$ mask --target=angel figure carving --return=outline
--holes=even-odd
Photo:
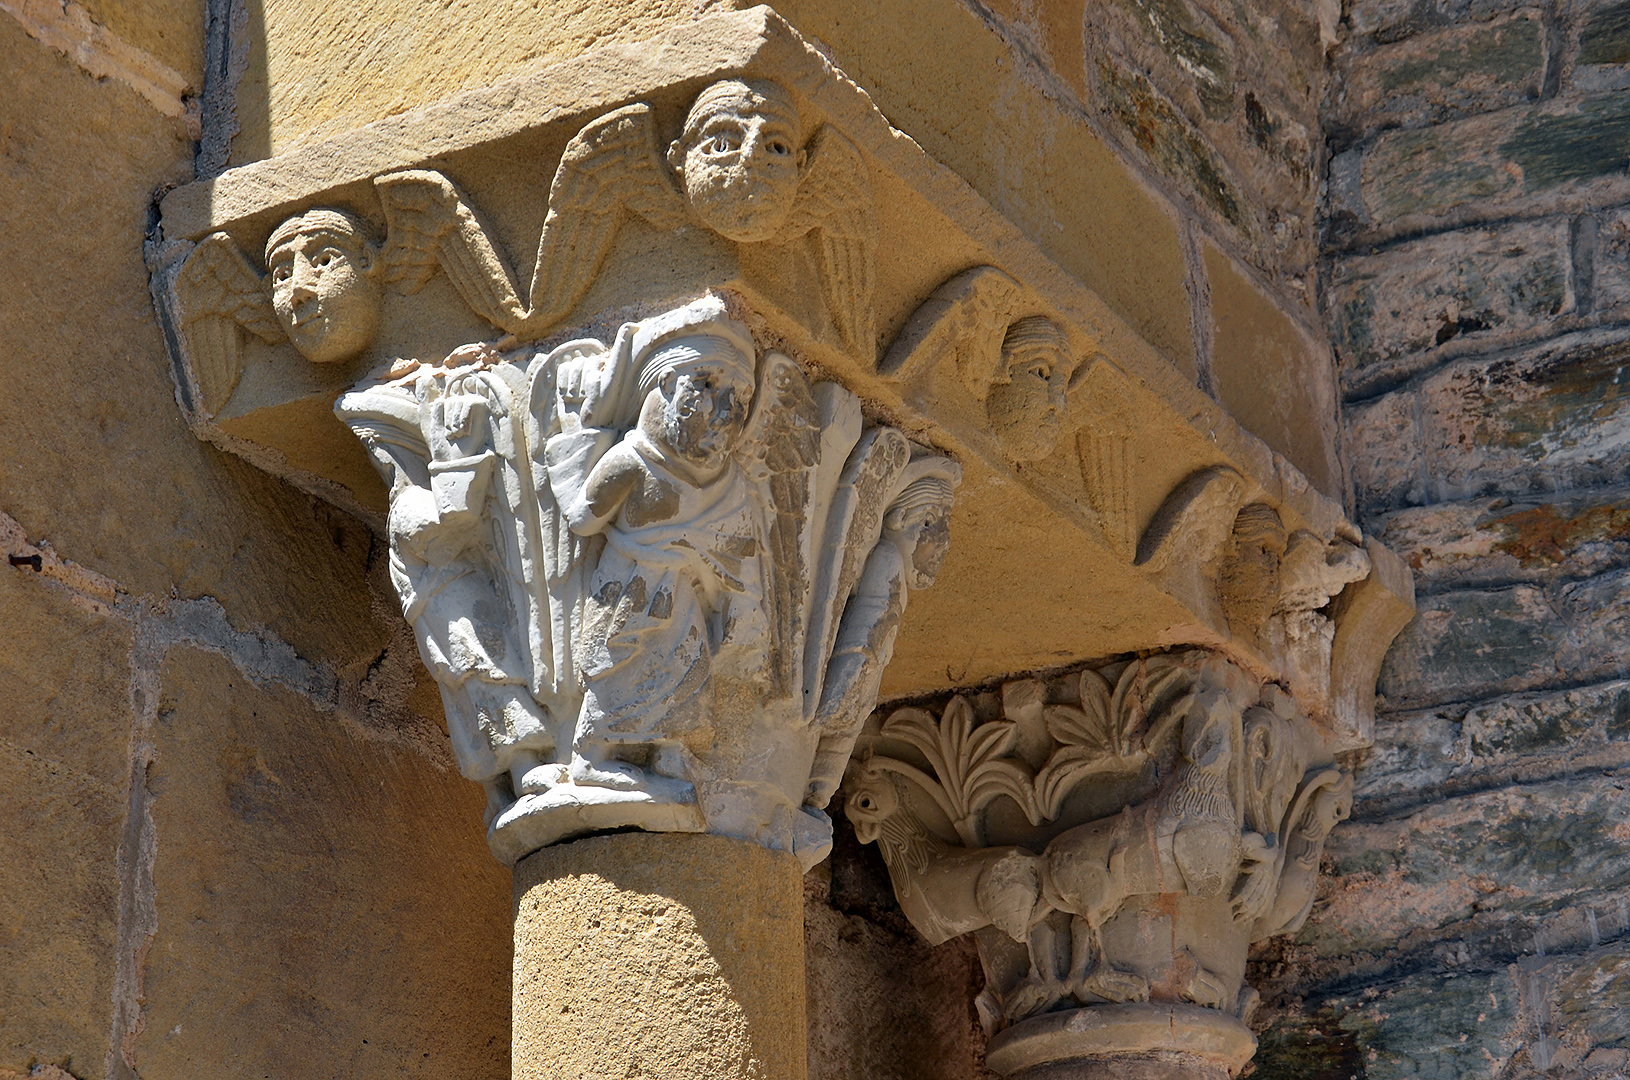
[[[879,373],[899,383],[909,383],[948,362],[972,397],[984,406],[987,422],[1004,455],[1016,462],[1040,461],[1052,455],[1065,437],[1085,423],[1071,403],[1099,361],[1092,357],[1079,363],[1072,354],[1065,331],[1055,320],[1042,315],[1022,314],[1028,305],[1021,285],[995,266],[978,266],[958,274],[938,287],[907,322],[879,365]]]
[[[343,396],[335,410],[363,442],[389,485],[392,576],[426,664],[440,685],[460,768],[488,790],[489,844],[508,863],[559,839],[608,828],[714,832],[751,839],[818,861],[830,843],[830,820],[805,798],[813,774],[841,770],[859,723],[872,709],[908,588],[930,584],[947,544],[945,519],[959,468],[892,429],[865,423],[857,396],[833,382],[813,383],[791,357],[759,349],[724,297],[712,295],[621,328],[610,344],[583,338],[548,349],[468,344],[438,363],[399,360]]]
[[[363,219],[346,210],[319,207],[290,217],[275,228],[266,243],[264,276],[229,235],[216,232],[200,242],[181,265],[176,285],[194,378],[203,400],[193,403],[206,414],[215,414],[231,396],[242,372],[243,334],[250,333],[270,345],[288,341],[310,362],[328,364],[353,360],[371,345],[379,328],[382,307],[380,251]]]
[[[819,419],[808,393],[769,403],[754,415],[756,352],[745,326],[696,307],[642,326],[631,341],[632,365],[568,372],[561,381],[562,415],[579,414],[591,394],[604,403],[627,393],[618,383],[634,377],[638,417],[634,426],[584,473],[578,432],[563,432],[550,443],[551,478],[574,533],[605,535],[605,548],[589,584],[577,665],[585,692],[569,775],[573,783],[649,790],[654,778],[631,762],[643,757],[676,774],[680,741],[707,728],[713,714],[714,670],[752,677],[758,647],[771,638],[766,609],[767,544],[747,470],[737,456],[752,417],[763,423],[772,410],[789,404],[797,412],[799,443],[792,447],[794,469],[814,464]],[[604,380],[600,386],[583,387],[583,378]]]
[[[866,167],[855,145],[827,124],[805,139],[805,122],[792,96],[774,81],[730,79],[707,86],[688,110],[680,136],[663,149],[651,106],[637,102],[589,122],[567,145],[550,186],[548,211],[526,293],[500,247],[462,190],[437,171],[413,170],[382,175],[375,181],[390,227],[386,277],[405,292],[417,292],[440,267],[475,313],[523,341],[539,338],[566,316],[594,282],[627,219],[636,216],[661,232],[698,224],[737,244],[808,244],[818,269],[828,315],[845,347],[872,356],[875,218]]]

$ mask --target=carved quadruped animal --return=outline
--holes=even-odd
[[[390,228],[386,275],[406,292],[418,291],[439,267],[474,311],[493,325],[526,341],[540,337],[567,315],[595,281],[625,221],[638,216],[660,232],[698,224],[735,243],[791,244],[809,239],[829,317],[845,347],[869,360],[875,355],[874,314],[876,219],[865,162],[852,142],[827,124],[803,140],[804,122],[790,93],[772,81],[728,79],[705,88],[690,108],[681,135],[663,150],[653,109],[642,102],[626,106],[587,123],[568,144],[550,185],[548,209],[528,290],[524,294],[506,258],[468,197],[448,178],[429,169],[383,174],[375,182]]]
[[[980,1012],[992,1032],[1044,1011],[1177,999],[1242,1017],[1256,1000],[1242,980],[1248,944],[1304,919],[1321,844],[1350,799],[1350,779],[1328,761],[1307,718],[1278,686],[1256,682],[1213,655],[1190,651],[1007,685],[999,714],[965,696],[952,697],[939,712],[917,706],[893,711],[864,741],[864,755],[845,780],[846,810],[862,842],[878,842],[907,916],[931,942],[973,932],[988,974]],[[1150,921],[1171,926],[1150,936]]]
[[[563,837],[613,827],[720,832],[791,850],[809,863],[823,856],[831,828],[820,808],[875,696],[909,590],[930,584],[944,553],[948,507],[961,472],[951,460],[912,445],[898,430],[865,424],[857,397],[833,383],[812,383],[794,359],[760,349],[724,297],[711,295],[621,328],[610,344],[584,338],[546,350],[457,349],[443,365],[405,365],[343,396],[336,410],[364,442],[391,488],[392,574],[425,658],[441,687],[462,770],[489,790],[493,850],[508,862]],[[740,762],[771,761],[770,746],[805,754],[808,780],[741,770]]]

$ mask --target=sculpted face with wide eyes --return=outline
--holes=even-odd
[[[316,209],[287,220],[274,231],[267,245],[267,265],[274,309],[288,337],[302,355],[314,363],[335,363],[355,358],[372,343],[381,321],[381,291],[376,280],[378,263],[376,248],[368,239],[360,219],[342,210]]]
[[[668,162],[679,174],[693,210],[705,225],[729,239],[738,242],[762,242],[774,237],[786,221],[796,200],[804,153],[800,146],[800,123],[796,106],[785,90],[773,82],[728,80],[711,85],[696,99],[686,119],[683,135],[669,147]]]

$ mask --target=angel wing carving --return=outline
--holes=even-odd
[[[662,162],[654,117],[649,106],[638,102],[607,114],[587,124],[567,145],[550,188],[549,210],[540,239],[525,327],[536,333],[559,320],[585,293],[602,266],[620,228],[630,214],[637,214],[659,230],[675,229],[686,222],[686,205]]]
[[[800,181],[798,197],[782,234],[789,240],[816,232],[816,253],[826,306],[845,345],[869,359],[875,355],[874,312],[876,217],[865,163],[854,144],[828,124],[819,129],[807,147],[808,159]]]
[[[443,174],[429,170],[411,170],[383,175],[374,181],[388,224],[388,240],[383,256],[384,279],[410,295],[419,291],[428,283],[438,266],[444,270],[457,291],[476,313],[498,326],[509,329],[526,315],[506,259],[490,238],[491,234],[459,188]]]
[[[820,456],[822,421],[820,408],[807,378],[795,362],[780,353],[769,353],[762,363],[753,415],[743,443],[752,457],[748,472],[763,484],[771,502],[764,563],[773,637],[771,656],[773,691],[777,697],[801,686],[801,636],[811,576],[808,529],[813,473]]]
[[[387,278],[409,293],[419,291],[440,266],[472,309],[499,328],[520,336],[537,336],[562,318],[590,287],[627,216],[637,214],[661,229],[674,229],[685,222],[685,203],[662,164],[654,119],[649,106],[641,103],[618,109],[589,123],[568,143],[551,184],[548,211],[527,296],[523,299],[505,256],[463,192],[448,177],[428,169],[385,174],[374,181],[388,220],[390,240],[386,252]]]
[[[919,306],[894,340],[878,368],[880,374],[899,383],[909,382],[950,356],[954,356],[959,374],[976,398],[984,398],[1001,356],[1003,336],[1023,301],[1023,289],[1016,280],[995,266],[981,265],[962,272],[945,281]]]
[[[176,291],[181,304],[181,321],[186,333],[189,356],[200,397],[196,407],[207,416],[218,412],[234,391],[242,371],[243,332],[251,333],[270,345],[282,341],[286,336],[275,314],[264,277],[232,239],[225,233],[214,233],[198,244],[185,260],[176,279]]]

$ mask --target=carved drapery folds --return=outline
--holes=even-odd
[[[462,770],[487,788],[493,849],[509,861],[563,837],[615,827],[723,832],[819,860],[831,841],[824,808],[875,696],[910,589],[930,585],[944,552],[957,464],[911,444],[897,429],[865,423],[856,395],[831,382],[813,383],[788,356],[761,351],[721,298],[709,297],[621,328],[612,343],[578,339],[550,349],[471,347],[436,365],[355,388],[337,406],[390,479],[391,572],[426,663],[440,685]]]
[[[969,932],[977,943],[987,979],[977,1007],[991,1040],[988,1062],[1004,1075],[1059,1061],[1167,1052],[1187,1054],[1212,1067],[1236,1072],[1255,1048],[1247,1022],[1258,996],[1243,980],[1249,944],[1300,927],[1311,908],[1324,838],[1351,811],[1351,776],[1332,759],[1330,732],[1311,721],[1287,693],[1207,651],[1189,650],[1002,685],[999,692],[955,696],[938,705],[887,710],[869,727],[847,781],[845,811],[861,841],[878,843],[905,914],[931,943]]]

